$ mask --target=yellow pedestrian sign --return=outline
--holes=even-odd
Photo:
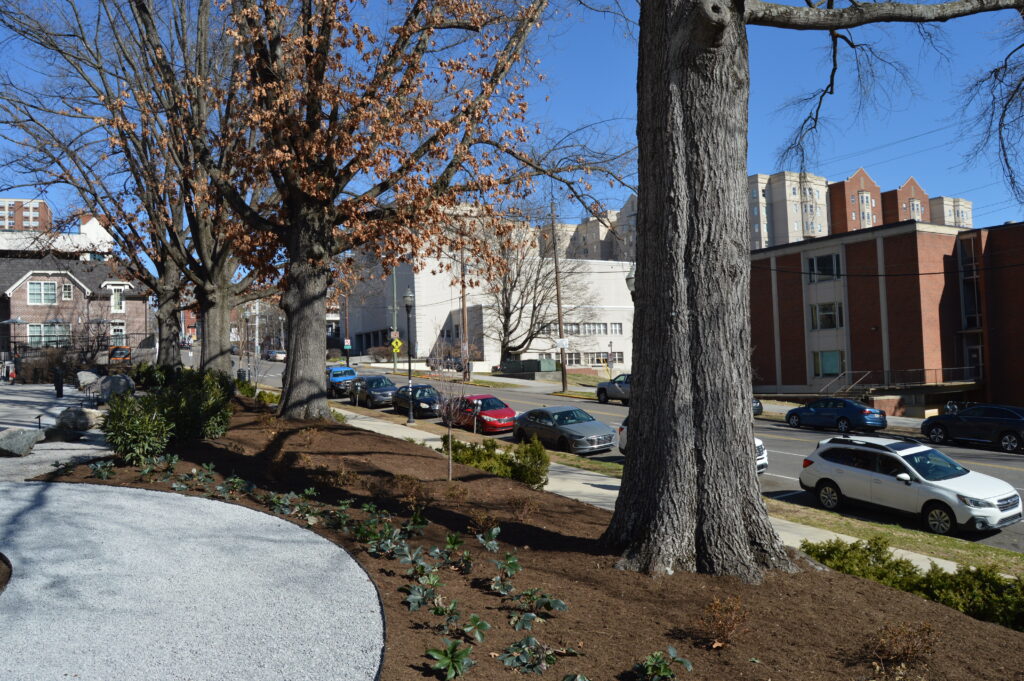
[[[402,341],[396,338],[397,339],[392,340],[391,345],[392,350],[395,354],[399,353],[402,346]]]

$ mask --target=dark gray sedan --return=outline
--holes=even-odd
[[[541,442],[547,446],[578,454],[587,454],[612,449],[614,441],[614,430],[579,408],[567,406],[533,409],[518,416],[513,431],[513,439],[518,442],[528,439],[535,434]]]
[[[355,405],[363,404],[370,407],[391,406],[397,388],[392,381],[385,376],[374,375],[357,378],[351,382],[349,391],[351,403]]]

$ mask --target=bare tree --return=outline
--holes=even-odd
[[[928,23],[994,10],[1024,8],[1022,0],[958,0],[933,4],[859,3],[839,7],[831,0],[799,6],[751,0],[647,0],[640,5],[638,108],[639,184],[636,292],[633,338],[651,340],[636,345],[632,374],[631,445],[613,518],[603,538],[610,547],[623,552],[622,567],[657,573],[688,570],[760,580],[765,570],[790,566],[767,516],[750,459],[749,262],[745,203],[749,72],[746,25],[821,31],[828,35],[879,22]]]

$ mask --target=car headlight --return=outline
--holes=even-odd
[[[419,408],[426,409],[430,408],[430,405],[427,403],[420,402],[419,404]]]
[[[969,507],[976,508],[996,508],[996,504],[989,501],[977,499],[958,494],[957,499],[963,504]]]
[[[497,421],[498,419],[497,418],[481,414],[478,416],[483,420],[489,422]]]

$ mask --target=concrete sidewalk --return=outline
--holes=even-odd
[[[552,462],[549,471],[549,481],[544,490],[612,511],[621,485],[618,479],[600,474]],[[410,439],[432,448],[441,448],[441,437],[415,428],[340,409],[334,409],[347,417],[349,425],[400,439]],[[858,541],[855,537],[816,528],[773,517],[771,522],[785,545],[798,548],[804,539],[819,542],[837,538],[847,542]],[[893,553],[898,557],[907,559],[920,568],[927,570],[933,563],[950,572],[955,571],[958,565],[954,562],[899,549],[893,549]]]

